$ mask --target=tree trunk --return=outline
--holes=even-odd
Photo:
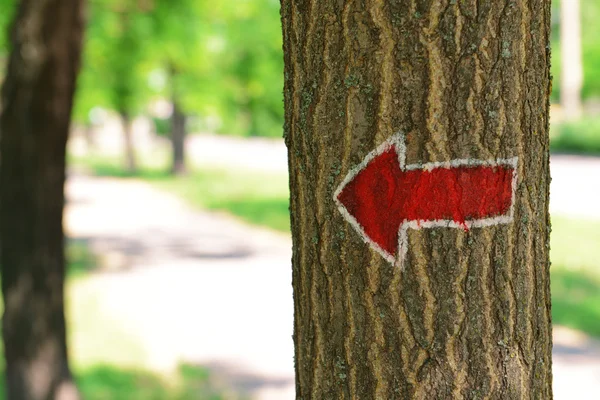
[[[573,120],[579,118],[582,110],[581,103],[581,90],[583,82],[583,67],[581,37],[580,14],[579,0],[564,0],[560,2],[561,10],[560,16],[561,54],[561,102],[564,120]]]
[[[128,173],[132,174],[137,171],[137,166],[135,154],[135,150],[133,140],[133,131],[132,120],[127,112],[121,111],[121,118],[123,134],[125,155],[125,168]]]
[[[173,99],[173,111],[171,119],[171,137],[173,152],[173,158],[172,173],[175,175],[180,175],[185,174],[186,170],[185,159],[185,148],[186,126],[186,116],[179,105],[177,99]]]
[[[289,158],[293,247],[294,329],[297,399],[551,399],[551,326],[548,245],[549,152],[548,127],[550,2],[538,0],[528,2],[490,1],[347,1],[327,2],[282,0],[285,65],[285,135]],[[512,170],[508,186],[510,213],[476,224],[452,215],[430,222],[406,218],[405,239],[398,230],[398,251],[391,263],[382,248],[366,242],[368,217],[361,226],[339,207],[341,189],[357,176],[375,150],[390,156],[393,143],[398,154],[406,150],[404,174],[412,167],[426,183],[435,171],[485,171],[491,174]],[[475,198],[456,176],[453,199],[442,186],[430,193],[415,185],[403,193],[417,199],[412,207],[421,212],[450,204],[467,205]],[[380,198],[373,215],[383,226],[399,217],[388,208],[404,199],[393,195],[395,175],[382,176],[377,191],[360,194]],[[392,159],[380,164],[378,173],[402,162]],[[494,185],[496,180],[472,180],[471,185]],[[362,183],[372,188],[374,184],[368,178]]]
[[[76,78],[79,67],[83,24],[82,0],[51,0],[41,1],[21,0],[12,32],[12,46],[7,75],[2,90],[3,111],[0,120],[1,131],[0,204],[1,265],[4,312],[2,323],[6,365],[6,376],[8,399],[77,399],[77,394],[68,364],[63,294],[65,273],[64,237],[62,223],[64,198],[63,187],[65,179],[65,157]]]

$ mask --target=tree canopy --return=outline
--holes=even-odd
[[[233,1],[227,0],[217,4],[190,0],[170,1],[166,0],[117,2],[113,0],[95,0],[90,5],[83,69],[80,77],[75,116],[78,121],[87,123],[91,109],[101,107],[131,115],[145,113],[150,102],[159,98],[176,99],[184,111],[200,122],[195,128],[239,135],[280,136],[283,116],[282,99],[282,76],[283,65],[278,15],[279,3],[274,0]]]
[[[216,2],[185,0],[90,0],[88,7],[88,18],[82,71],[80,75],[74,116],[78,122],[87,123],[94,106],[134,115],[147,114],[152,101],[161,98],[171,100],[176,95],[182,109],[197,122],[192,129],[239,135],[281,136],[283,120],[282,94],[283,84],[283,64],[281,31],[278,0],[224,0]],[[600,5],[595,2],[581,2],[584,69],[584,83],[582,94],[584,98],[600,97],[600,75],[597,67],[600,63],[600,25],[595,23],[600,17]],[[553,99],[558,100],[560,85],[559,3],[554,1],[552,45]],[[17,0],[0,0],[0,62],[3,66],[8,47],[7,28]]]

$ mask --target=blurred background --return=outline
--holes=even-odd
[[[68,236],[69,271],[67,289],[70,354],[81,390],[88,399],[294,399],[292,326],[293,314],[291,281],[286,148],[282,142],[283,108],[283,62],[278,0],[160,1],[89,0],[88,25],[69,149],[69,164],[65,223]],[[552,65],[551,146],[552,280],[554,335],[555,399],[600,399],[600,197],[600,2],[593,0],[554,0],[552,11]],[[14,9],[14,0],[0,0],[0,81],[3,76],[8,48],[5,34]]]

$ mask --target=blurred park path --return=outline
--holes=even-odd
[[[550,208],[551,213],[587,219],[600,219],[600,207],[597,202],[600,197],[600,157],[565,155],[551,155],[551,174],[552,180],[551,185]]]
[[[294,388],[292,328],[293,314],[290,259],[291,245],[289,239],[283,235],[246,226],[226,216],[193,211],[175,197],[155,190],[143,183],[70,174],[67,187],[66,229],[72,239],[86,242],[99,259],[100,270],[82,283],[87,294],[96,297],[103,314],[110,315],[113,321],[141,344],[147,355],[148,368],[169,372],[181,361],[206,366],[213,372],[213,377],[242,394],[254,396],[258,399],[293,399]]]
[[[593,400],[600,398],[600,341],[591,338],[579,332],[567,328],[554,326],[554,333],[553,362],[554,394],[554,400]]]
[[[102,178],[71,174],[68,181],[66,224],[70,237],[87,241],[93,252],[99,255],[102,270],[86,281],[87,289],[96,294],[102,307],[143,344],[148,354],[149,367],[168,370],[183,360],[207,366],[221,379],[240,393],[259,399],[285,400],[294,398],[293,346],[292,340],[293,312],[290,259],[292,243],[287,236],[247,225],[225,215],[194,210],[172,195],[161,192],[140,181]],[[561,327],[555,327],[554,368],[555,399],[597,399],[600,392],[600,343],[580,333]],[[285,148],[282,142],[262,139],[249,141],[204,135],[190,139],[189,155],[196,165],[253,168],[285,173],[287,167]],[[599,194],[600,159],[566,156],[553,156],[551,163],[553,177],[551,208],[553,213],[600,218],[600,208],[592,204]]]
[[[293,399],[293,356],[292,331],[293,312],[290,263],[291,241],[285,236],[241,224],[226,216],[194,211],[177,199],[140,182],[71,175],[68,182],[67,230],[72,238],[87,241],[93,251],[100,256],[101,270],[85,282],[85,290],[94,292],[103,310],[142,344],[147,353],[150,368],[170,370],[181,360],[207,366],[229,386],[260,399]],[[555,329],[554,371],[556,399],[593,399],[600,391],[600,344],[578,333],[561,327]],[[575,390],[581,393],[573,397]]]
[[[569,215],[575,217],[600,219],[600,208],[597,200],[600,196],[600,158],[596,157],[552,154],[551,159],[551,213]],[[188,148],[191,159],[199,166],[219,166],[225,168],[241,167],[269,171],[279,171],[283,173],[287,172],[287,158],[285,145],[282,140],[278,140],[259,138],[246,140],[215,135],[194,135],[189,137]]]
[[[188,136],[186,146],[188,157],[192,164],[198,167],[215,167],[227,169],[243,168],[266,172],[274,172],[287,173],[287,151],[282,139],[262,138],[241,138],[229,136],[209,134],[194,134]],[[597,201],[600,195],[600,157],[555,154],[551,155],[551,199],[550,208],[552,213],[588,219],[600,219],[600,208]],[[136,144],[141,153],[150,153],[157,150],[168,151],[170,144],[165,138],[150,134],[147,125],[144,121],[138,121],[139,127],[135,128]],[[95,150],[100,154],[120,155],[123,148],[121,133],[116,128],[109,126],[98,137]],[[81,134],[76,134],[70,141],[70,153],[84,155],[86,151],[85,140]]]

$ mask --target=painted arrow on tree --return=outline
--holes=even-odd
[[[513,218],[513,208],[516,184],[517,158],[490,160],[460,159],[444,162],[405,165],[406,146],[402,135],[395,135],[366,157],[363,162],[352,169],[335,192],[334,199],[340,211],[364,239],[389,262],[402,267],[408,248],[407,230],[438,227],[449,227],[467,229],[510,223]]]

